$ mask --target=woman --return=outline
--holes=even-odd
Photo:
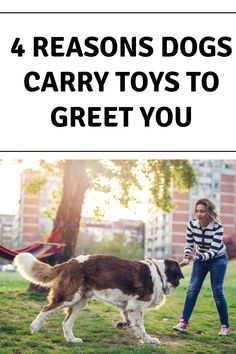
[[[173,329],[181,332],[186,331],[188,323],[204,280],[208,272],[210,272],[210,278],[213,295],[220,319],[221,327],[219,335],[230,335],[227,304],[223,292],[223,284],[227,266],[227,259],[226,248],[223,242],[223,227],[218,218],[215,205],[211,200],[205,198],[197,201],[194,212],[195,218],[188,223],[187,229],[186,246],[185,244],[183,264],[187,264],[192,260],[194,261],[193,266],[190,283],[186,297],[183,312],[180,321]],[[193,256],[194,245],[195,243],[197,253]]]

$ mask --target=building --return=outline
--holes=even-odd
[[[4,214],[0,214],[0,244],[7,248],[13,248],[11,249],[17,248],[18,245],[17,240],[17,236],[15,219],[15,215]]]
[[[178,259],[182,258],[185,243],[186,227],[188,220],[191,218],[195,203],[201,197],[211,197],[215,202],[220,215],[221,220],[224,225],[224,232],[226,236],[233,236],[236,232],[236,166],[231,161],[217,160],[195,160],[191,162],[197,174],[197,184],[193,190],[189,192],[187,191],[180,193],[173,188],[172,193],[172,197],[176,207],[173,213],[169,214],[157,209],[150,200],[149,209],[145,235],[145,255],[158,258],[171,257]]]
[[[42,240],[42,236],[48,233],[52,230],[53,223],[51,219],[44,215],[44,211],[49,208],[53,207],[53,202],[51,196],[52,191],[55,189],[56,179],[55,177],[51,177],[44,187],[42,189],[38,195],[32,197],[28,195],[24,188],[24,184],[32,177],[37,176],[38,172],[34,171],[30,172],[26,171],[21,174],[21,187],[19,205],[19,210],[17,218],[18,220],[18,235],[20,248],[35,241]]]
[[[81,224],[79,237],[82,238],[91,237],[92,235],[93,242],[99,242],[103,240],[112,240],[115,235],[120,235],[124,236],[127,241],[128,242],[133,239],[137,240],[143,247],[144,243],[144,236],[145,226],[144,222],[140,220],[136,220],[120,219],[115,221],[105,220],[101,222],[96,221],[93,217],[84,217],[84,215],[81,219]]]

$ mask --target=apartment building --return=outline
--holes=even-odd
[[[1,243],[4,247],[11,248],[17,248],[18,244],[17,243],[17,236],[15,219],[15,215],[4,214],[0,214],[0,245]]]
[[[90,235],[94,236],[94,241],[99,242],[104,239],[108,240],[112,240],[115,234],[123,235],[128,241],[135,239],[142,245],[144,244],[144,234],[145,226],[144,222],[140,220],[136,220],[122,219],[112,221],[110,220],[104,220],[101,222],[96,221],[95,218],[82,216],[81,221],[80,233],[80,237],[87,237]]]
[[[51,196],[51,194],[55,187],[56,181],[55,177],[51,177],[47,183],[42,189],[38,195],[34,196],[29,196],[24,188],[24,184],[33,176],[37,175],[38,172],[34,171],[30,172],[26,171],[21,174],[21,185],[19,205],[19,210],[17,218],[18,220],[18,231],[19,245],[22,247],[31,243],[35,241],[42,240],[43,236],[51,231],[53,224],[52,220],[44,215],[44,210],[53,207],[53,202]]]

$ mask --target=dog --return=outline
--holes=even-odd
[[[87,303],[88,299],[94,297],[107,303],[118,307],[121,311],[122,317],[122,321],[117,324],[117,328],[124,328],[129,326],[134,330],[136,337],[144,343],[151,344],[160,344],[159,339],[150,337],[146,332],[144,325],[144,313],[145,309],[159,306],[164,303],[165,296],[171,293],[179,284],[180,279],[184,277],[180,267],[177,261],[171,259],[159,260],[152,258],[140,261],[130,261],[121,259],[113,256],[97,255],[79,256],[68,261],[53,267],[36,259],[31,253],[20,253],[15,258],[14,263],[18,271],[23,277],[31,282],[50,289],[48,297],[49,304],[43,307],[41,311],[32,323],[30,329],[32,334],[40,330],[46,317],[60,309],[66,308],[66,316],[62,324],[64,335],[68,342],[81,343],[83,339],[77,338],[73,335],[73,328],[74,322]]]

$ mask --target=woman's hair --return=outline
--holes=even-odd
[[[195,205],[194,213],[194,215],[196,211],[196,207],[200,204],[205,206],[207,215],[209,219],[210,222],[220,222],[220,219],[219,219],[215,204],[213,201],[207,198],[202,198],[197,201]]]

